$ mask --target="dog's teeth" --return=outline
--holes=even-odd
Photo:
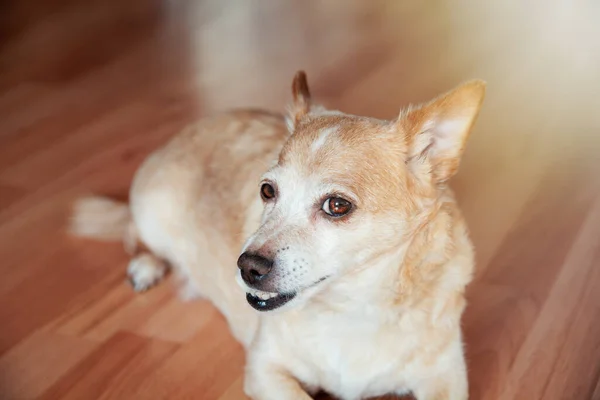
[[[261,299],[262,300],[268,300],[274,298],[278,296],[278,293],[276,293],[266,292],[254,289],[250,289],[249,288],[248,293],[255,297],[257,297]]]

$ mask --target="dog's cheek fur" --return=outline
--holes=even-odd
[[[321,276],[330,276],[334,277],[349,270],[359,269],[366,265],[370,265],[373,260],[391,251],[398,246],[405,226],[401,223],[382,225],[379,217],[368,214],[353,216],[350,221],[339,223],[327,220],[321,221],[316,228],[315,256],[315,268]]]

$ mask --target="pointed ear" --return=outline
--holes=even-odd
[[[451,178],[457,171],[469,134],[479,112],[484,98],[486,83],[480,80],[475,80],[463,84],[424,105],[412,108],[402,113],[399,120],[408,136],[408,163],[427,161],[430,166],[434,179],[438,183],[444,182]]]
[[[289,118],[288,123],[292,132],[297,122],[309,112],[311,107],[311,97],[307,81],[306,73],[303,71],[298,71],[293,79],[292,88],[293,101],[289,109]]]

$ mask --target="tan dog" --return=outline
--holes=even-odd
[[[329,111],[312,103],[304,73],[298,73],[293,82],[293,105],[286,125],[283,117],[258,111],[235,111],[205,119],[181,133],[163,148],[151,155],[139,170],[132,187],[129,206],[100,198],[84,199],[77,204],[72,228],[77,235],[109,239],[124,235],[127,247],[133,250],[138,239],[147,249],[136,254],[127,269],[135,290],[145,290],[163,278],[168,264],[183,279],[186,294],[207,297],[226,317],[235,336],[248,350],[245,390],[253,399],[309,399],[319,388],[342,399],[357,399],[385,394],[413,392],[418,400],[467,399],[468,389],[459,322],[465,305],[464,289],[471,279],[474,265],[472,248],[464,221],[446,182],[456,173],[465,143],[483,101],[485,86],[481,81],[469,82],[427,104],[402,111],[398,119],[390,122]]]

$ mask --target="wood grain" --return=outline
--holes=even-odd
[[[597,23],[598,6],[593,2],[470,2],[466,0],[429,2],[330,0],[318,2],[239,0],[126,1],[10,0],[0,3],[0,273],[0,399],[242,399],[243,352],[229,334],[223,317],[207,302],[181,303],[169,282],[142,295],[134,295],[125,281],[127,258],[120,246],[76,240],[65,235],[65,221],[72,199],[90,192],[125,196],[133,173],[144,157],[186,124],[208,113],[242,105],[282,110],[289,99],[290,80],[297,68],[307,70],[314,96],[328,106],[363,115],[393,119],[406,104],[426,100],[464,80],[478,77],[488,81],[488,96],[454,185],[477,248],[477,280],[468,289],[469,304],[464,321],[472,399],[600,400],[600,118],[600,27]]]

